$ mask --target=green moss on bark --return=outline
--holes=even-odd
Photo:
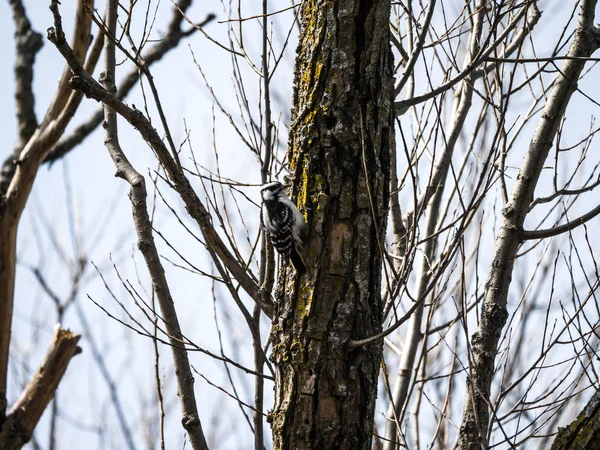
[[[275,449],[369,449],[371,445],[374,411],[381,354],[380,344],[353,350],[347,348],[348,341],[375,335],[381,328],[381,256],[379,239],[385,234],[389,200],[389,151],[394,142],[392,56],[389,44],[390,1],[339,0],[335,1],[304,1],[301,13],[303,29],[297,54],[292,119],[290,130],[290,167],[296,200],[310,227],[305,246],[306,274],[300,277],[289,267],[281,273],[276,294],[277,302],[273,332],[273,360],[277,367],[274,410],[271,416]]]

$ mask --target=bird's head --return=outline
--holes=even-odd
[[[286,186],[278,181],[275,181],[268,183],[261,186],[261,196],[263,201],[272,201],[277,199],[280,194],[285,194],[284,190]]]

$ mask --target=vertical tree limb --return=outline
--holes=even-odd
[[[161,310],[171,345],[182,413],[182,425],[187,432],[193,449],[200,450],[208,450],[198,413],[194,389],[194,380],[186,350],[181,344],[183,340],[178,319],[163,266],[157,251],[152,233],[152,226],[147,210],[145,180],[133,167],[121,149],[118,140],[116,112],[109,106],[104,104],[105,120],[103,125],[105,129],[105,144],[116,168],[116,175],[127,181],[131,185],[130,195],[135,229],[138,237],[138,248],[144,257]],[[105,71],[100,78],[107,92],[115,92],[115,45],[113,40],[107,36],[105,46]],[[118,2],[114,0],[107,0],[106,24],[110,35],[116,36],[117,11]]]
[[[24,7],[21,0],[10,0],[9,2],[12,8],[15,25],[15,65],[14,63],[16,109],[18,129],[18,140],[11,155],[4,162],[0,171],[0,195],[5,194],[14,173],[19,153],[33,134],[38,125],[34,107],[36,102],[32,91],[33,67],[37,53],[43,47],[42,35],[32,29]]]
[[[421,331],[422,321],[425,306],[422,300],[430,281],[431,268],[430,264],[434,260],[437,242],[436,227],[438,223],[444,187],[454,151],[472,104],[474,76],[472,72],[459,86],[454,98],[453,113],[450,128],[441,156],[435,167],[431,180],[436,180],[426,189],[431,189],[433,194],[423,206],[427,209],[424,237],[426,241],[423,247],[423,252],[420,256],[417,274],[417,286],[415,299],[421,302],[410,318],[398,370],[398,377],[395,383],[389,408],[385,431],[384,450],[393,450],[397,448],[398,438],[397,433],[400,419],[404,412],[410,383],[415,369],[414,365],[416,353],[423,336]],[[480,0],[476,8],[478,12],[474,18],[474,24],[469,37],[468,53],[463,64],[463,68],[468,67],[479,52],[479,45],[484,24],[485,0]],[[421,36],[418,45],[423,45]]]
[[[4,193],[0,198],[0,426],[2,426],[5,410],[7,406],[6,393],[8,362],[12,318],[16,256],[16,244],[17,230],[20,217],[32,188],[39,166],[45,155],[61,136],[76,110],[78,102],[69,100],[71,92],[68,86],[68,78],[63,74],[56,91],[53,100],[46,113],[42,122],[33,133],[19,154],[16,163],[16,168]],[[81,6],[77,13],[74,34],[74,42],[75,54],[85,56],[89,43],[91,20],[81,17],[87,15]],[[93,6],[93,0],[86,0],[89,6]],[[73,92],[73,96],[81,94]]]
[[[515,259],[522,237],[523,224],[533,198],[534,191],[544,164],[572,95],[577,87],[577,82],[585,66],[585,57],[589,57],[600,45],[600,32],[593,24],[595,7],[598,0],[584,0],[581,4],[579,20],[574,39],[567,56],[575,58],[566,60],[555,80],[554,87],[549,95],[541,117],[519,171],[511,199],[503,210],[502,224],[496,239],[494,254],[486,285],[479,326],[472,338],[472,359],[470,363],[462,422],[459,437],[459,446],[461,450],[477,450],[487,448],[488,436],[490,391],[500,336],[508,316],[506,305]]]
[[[273,126],[271,112],[269,57],[269,51],[270,47],[268,29],[268,0],[263,0],[262,5],[263,16],[262,21],[262,74],[264,102],[264,150],[261,155],[261,184],[269,182],[273,147]],[[259,283],[262,291],[271,293],[275,278],[275,265],[274,250],[265,230],[261,230],[261,243],[259,269]],[[264,401],[264,380],[260,376],[255,378],[254,383],[255,393],[254,391],[255,409],[253,414],[254,436],[254,450],[264,450],[264,421],[263,417]],[[253,324],[248,324],[250,328],[254,327],[253,334],[254,363],[256,372],[263,373],[265,360],[262,346],[260,328],[261,312],[257,305],[253,314]]]

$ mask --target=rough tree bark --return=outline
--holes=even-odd
[[[507,300],[516,254],[524,236],[523,227],[539,177],[572,95],[577,88],[577,83],[585,66],[586,60],[600,45],[600,30],[593,25],[597,0],[584,0],[581,4],[578,24],[572,44],[567,54],[568,58],[560,69],[518,174],[511,198],[502,211],[503,219],[496,241],[494,255],[486,284],[486,290],[478,328],[472,339],[473,356],[470,363],[462,422],[459,438],[459,449],[464,450],[478,450],[488,447],[489,431],[489,410],[491,386],[494,374],[494,363],[502,330],[508,317]]]
[[[308,272],[299,278],[291,268],[281,274],[277,295],[278,303],[273,329],[273,359],[277,365],[274,410],[270,415],[275,449],[370,449],[372,439],[374,410],[382,349],[380,343],[354,349],[347,348],[348,340],[365,338],[380,331],[382,311],[380,293],[383,244],[389,205],[389,186],[390,146],[394,145],[392,56],[389,35],[390,1],[343,0],[335,2],[318,0],[303,2],[301,13],[303,27],[296,62],[292,120],[290,131],[291,170],[299,206],[307,218],[309,230],[305,251]]]
[[[584,409],[580,413],[575,421],[574,421],[565,428],[560,429],[552,445],[551,450],[600,450],[600,391],[597,390]]]

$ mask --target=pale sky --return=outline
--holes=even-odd
[[[87,255],[101,270],[109,286],[135,317],[148,324],[120,284],[108,258],[112,255],[123,278],[129,279],[137,288],[136,267],[148,293],[150,288],[141,256],[136,250],[126,183],[114,177],[114,168],[103,145],[103,136],[100,128],[64,160],[40,170],[19,230],[19,261],[13,325],[13,352],[30,355],[26,362],[33,370],[46,348],[56,317],[52,301],[41,292],[29,268],[40,266],[55,290],[65,297],[69,288],[64,265],[53,249],[54,238],[72,260],[73,248],[65,200],[65,174],[72,188],[76,227],[83,235]],[[177,146],[185,139],[184,119],[191,132],[191,140],[198,163],[215,170],[212,130],[213,101],[192,58],[191,49],[220,101],[241,125],[229,55],[197,32],[151,69]],[[94,336],[105,354],[133,433],[140,449],[144,434],[139,413],[154,415],[152,341],[136,335],[111,319],[88,299],[88,295],[117,317],[131,323],[96,275],[82,287],[78,301],[94,331]],[[61,448],[124,448],[121,441],[104,442],[85,426],[103,424],[120,437],[113,407],[85,336],[80,343],[84,352],[73,360],[59,391],[60,402],[69,414],[58,421]],[[194,342],[218,354],[211,287],[207,279],[164,262],[184,333]],[[221,442],[212,449],[253,449],[251,432],[235,401],[196,377],[196,393],[205,434]],[[0,154],[3,159],[11,150],[17,133],[14,112],[12,60],[14,55],[12,14],[7,2],[0,2],[0,54],[4,56],[0,71],[0,105],[0,127],[5,144]],[[252,184],[260,183],[259,166],[216,107],[216,147],[219,152],[221,176]],[[224,289],[217,288],[217,307],[227,355],[251,368],[253,351],[241,318]],[[294,30],[288,49],[272,81],[273,119],[280,124],[282,150],[286,143],[296,39]],[[50,42],[46,41],[36,60],[34,87],[38,117],[41,121],[65,64]],[[176,248],[184,249],[191,262],[210,272],[206,250],[183,230],[158,198],[155,225]],[[150,150],[129,125],[119,121],[121,146],[139,172],[146,175],[150,201],[153,196],[148,174],[157,168]],[[181,448],[180,410],[173,390],[172,361],[167,346],[161,350],[161,372],[168,380],[168,442],[172,448]],[[588,132],[590,115],[599,113],[597,106],[577,93],[566,115],[583,119],[570,121],[565,140],[575,142]],[[227,45],[227,24],[216,22],[227,19],[219,2],[198,2],[187,14],[198,23],[211,11],[218,16],[205,30],[214,38]],[[231,391],[222,363],[197,353],[191,353],[191,364],[214,383]],[[33,0],[25,3],[34,28],[44,35],[53,22],[45,1]],[[240,57],[248,99],[257,120],[261,93],[260,79]],[[260,28],[257,18],[244,22],[247,52],[254,63],[260,66]],[[549,47],[559,29],[552,25],[565,20],[554,13],[563,2],[541,1]],[[20,392],[20,383],[27,379],[20,356],[13,358],[9,393],[10,401]],[[231,368],[241,399],[252,404],[253,386],[243,374]],[[241,206],[244,220],[253,240],[258,226],[258,208],[246,203]],[[275,18],[274,41],[282,43],[293,15],[289,11]],[[159,7],[153,36],[157,38],[171,14],[171,2],[162,1]],[[195,233],[199,234],[175,195],[162,183],[161,190]],[[70,37],[74,0],[65,0],[60,8],[66,33]],[[589,97],[600,98],[596,77],[589,77],[578,85]],[[99,105],[85,98],[72,125],[86,119]],[[77,333],[83,329],[73,306],[62,323]],[[36,432],[43,449],[47,448],[48,420],[43,420]],[[244,17],[259,14],[260,1],[245,3]],[[176,255],[156,236],[161,254],[181,264]],[[139,87],[126,100],[141,109],[143,102]],[[241,187],[248,196],[258,203],[257,187]],[[545,56],[551,49],[538,40],[537,56]],[[509,161],[515,176],[522,152]],[[194,168],[186,144],[184,161],[189,169]],[[118,66],[117,78],[129,70],[129,63]],[[541,196],[550,183],[547,177],[537,189]],[[267,381],[265,391],[269,405],[272,388]],[[200,181],[192,178],[199,193],[203,193]],[[212,423],[216,415],[222,422],[220,429]],[[240,231],[235,236],[243,243],[246,235]],[[106,227],[100,241],[93,236]],[[93,276],[95,271],[91,265],[85,274]],[[594,201],[587,199],[579,213]],[[50,224],[53,232],[49,234],[45,224]],[[284,7],[290,3],[271,2]],[[596,218],[589,226],[599,226]],[[108,210],[110,221],[102,213]],[[247,256],[248,245],[242,245]],[[159,116],[153,115],[155,125]]]

